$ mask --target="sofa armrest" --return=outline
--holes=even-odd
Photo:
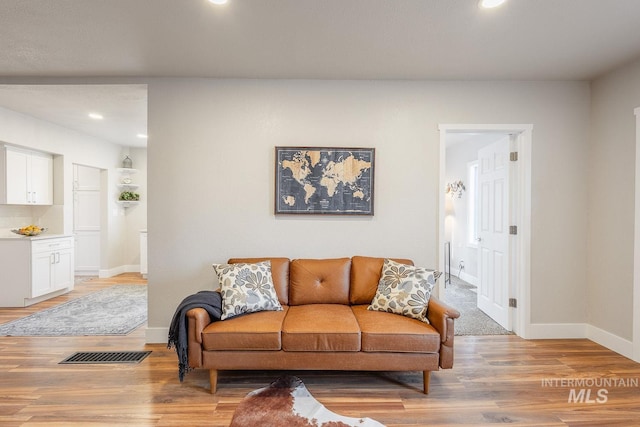
[[[202,333],[205,327],[211,323],[211,319],[207,311],[202,308],[193,308],[187,312],[187,318],[188,324],[187,328],[188,332],[188,354],[189,366],[193,368],[198,368],[202,366]]]
[[[453,339],[454,334],[453,319],[459,318],[460,314],[456,309],[449,306],[432,295],[428,306],[427,317],[432,326],[440,333],[442,343],[444,344]]]
[[[452,368],[453,364],[454,323],[454,319],[458,318],[460,314],[457,310],[447,305],[435,297],[432,296],[429,301],[427,317],[432,326],[440,333],[441,341],[439,363],[440,367],[444,369]]]
[[[205,309],[201,308],[193,308],[187,312],[188,325],[189,337],[190,342],[192,337],[197,343],[202,344],[202,332],[206,326],[212,323],[209,315]]]

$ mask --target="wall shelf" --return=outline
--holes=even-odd
[[[137,169],[129,168],[117,168],[116,171],[123,175],[129,175],[137,173],[138,171]]]
[[[137,194],[135,190],[139,188],[139,184],[132,183],[130,176],[138,172],[138,169],[128,168],[116,168],[117,172],[121,175],[120,183],[116,184],[117,187],[120,191],[120,195],[125,192],[129,192]],[[118,199],[117,202],[122,208],[126,208],[138,205],[140,203],[139,200],[122,200]]]
[[[117,203],[121,205],[124,208],[128,208],[128,207],[137,205],[141,202],[137,201],[132,201],[122,200],[118,200]]]
[[[120,183],[122,184],[117,184],[117,187],[123,189],[136,189],[140,186],[137,184],[128,184]]]

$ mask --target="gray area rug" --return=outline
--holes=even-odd
[[[444,301],[449,305],[457,309],[461,314],[460,318],[455,320],[455,335],[502,335],[513,334],[501,326],[479,309],[477,307],[477,298],[476,287],[452,275],[451,282],[446,287]]]
[[[0,336],[72,336],[95,335],[126,335],[145,323],[147,319],[147,287],[139,285],[115,285],[109,288],[98,291],[33,314],[23,318],[0,325]]]

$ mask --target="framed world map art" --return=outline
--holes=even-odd
[[[276,147],[275,184],[275,214],[329,214],[352,215],[373,215],[375,156],[375,148],[298,147]]]

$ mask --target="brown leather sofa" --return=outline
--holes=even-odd
[[[459,312],[431,296],[427,316],[430,324],[396,314],[366,310],[376,292],[384,259],[356,256],[352,258],[327,259],[247,258],[230,259],[229,263],[252,263],[270,260],[274,285],[284,311],[262,311],[212,323],[205,309],[197,308],[188,311],[188,354],[190,367],[210,370],[211,393],[216,393],[218,370],[349,370],[372,371],[423,371],[424,393],[428,393],[430,372],[453,367],[454,319],[459,317]],[[398,262],[412,264],[410,260],[394,259]]]

